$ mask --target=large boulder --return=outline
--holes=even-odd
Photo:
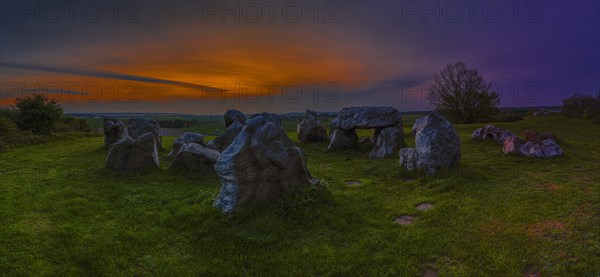
[[[417,130],[422,129],[422,128],[425,123],[425,121],[426,117],[418,117],[413,124],[411,131],[412,136],[415,136],[417,131]]]
[[[283,127],[283,123],[282,116],[278,114],[263,112],[264,113],[255,114],[251,117],[252,119],[261,116],[266,120],[274,123],[280,127]]]
[[[557,140],[556,136],[550,132],[539,132],[531,130],[525,130],[524,133],[525,140],[530,141],[542,142],[543,141],[549,139],[551,139],[555,141]]]
[[[230,109],[232,110],[227,110],[224,115],[224,121],[225,127],[229,127],[231,125],[235,122],[238,122],[244,125],[247,119],[245,114],[237,110]]]
[[[103,117],[104,143],[106,148],[107,148],[114,143],[120,141],[123,137],[125,127],[124,123],[116,118],[112,117]]]
[[[490,124],[483,127],[477,129],[471,134],[471,138],[478,140],[492,140],[500,144],[503,144],[505,139],[515,135],[508,130],[500,128]]]
[[[374,146],[372,150],[369,155],[372,158],[383,158],[395,154],[400,148],[404,147],[404,136],[402,122],[394,126],[383,128],[377,128],[374,132],[371,141]]]
[[[109,152],[105,162],[105,167],[106,169],[120,172],[125,171],[147,169],[156,169],[160,168],[158,153],[153,133],[147,132],[134,139],[129,136],[125,136],[123,140],[113,144],[109,148]]]
[[[222,152],[217,161],[215,169],[221,180],[222,187],[213,205],[224,212],[230,212],[238,206],[250,202],[267,203],[272,202],[284,195],[295,191],[304,185],[317,185],[319,181],[311,176],[306,165],[306,156],[303,150],[295,146],[287,136],[282,128],[265,117],[260,116],[249,120],[230,146]]]
[[[144,117],[137,118],[131,118],[128,122],[127,131],[128,129],[128,135],[135,139],[140,136],[144,134],[149,132],[153,134],[155,141],[157,149],[162,149],[162,132],[159,123],[155,120]]]
[[[513,135],[508,137],[504,140],[503,147],[503,153],[506,154],[519,154],[521,146],[523,143],[517,136]]]
[[[546,158],[547,157],[562,156],[564,153],[560,146],[552,139],[548,139],[541,141],[529,141],[523,144],[520,148],[520,154],[530,157]]]
[[[214,139],[208,142],[207,147],[214,150],[221,152],[227,148],[242,129],[244,126],[240,122],[236,121],[231,124],[224,132],[219,135]]]
[[[337,117],[330,123],[331,130],[338,129],[348,130],[357,128],[370,129],[387,127],[396,125],[401,122],[401,115],[399,111],[392,107],[381,107],[362,106],[358,107],[348,107],[344,108],[339,112]]]
[[[357,148],[358,137],[354,129],[347,130],[339,129],[334,129],[331,134],[331,140],[329,145],[326,151],[337,151],[347,149],[352,149]]]
[[[541,141],[537,140],[533,140],[524,142],[515,136],[511,136],[505,140],[503,147],[503,153],[508,154],[523,155],[521,156],[544,158],[549,157],[560,156],[564,154],[562,149],[554,140],[550,139],[543,140]]]
[[[219,156],[219,152],[205,147],[203,145],[193,142],[188,142],[182,144],[179,148],[178,152],[174,156],[172,163],[169,165],[169,169],[174,168],[179,165],[185,166],[189,172],[214,172],[214,166]]]
[[[434,111],[423,119],[420,126],[415,131],[415,150],[409,150],[401,149],[399,153],[400,157],[400,165],[408,169],[415,168],[423,169],[430,174],[434,173],[441,168],[456,167],[459,163],[461,155],[460,139],[456,131],[450,122]],[[416,165],[412,162],[415,158],[416,154]]]
[[[303,143],[318,142],[322,142],[327,140],[327,132],[325,128],[321,125],[316,112],[306,109],[303,120],[297,125],[298,140]]]
[[[186,143],[196,143],[202,146],[206,147],[206,143],[204,140],[204,136],[201,134],[191,132],[187,132],[189,133],[186,133],[180,137],[175,139],[173,143],[173,147],[171,151],[168,155],[167,158],[171,159],[175,157],[175,156],[179,151],[182,145]]]

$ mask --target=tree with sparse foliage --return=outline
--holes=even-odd
[[[18,122],[22,129],[29,130],[35,134],[50,134],[55,131],[57,126],[61,120],[63,113],[63,109],[54,98],[50,100],[46,97],[40,94],[35,95],[23,98],[17,98],[15,105],[19,113],[19,122]]]
[[[499,95],[495,92],[491,91],[491,84],[484,82],[484,78],[480,75],[476,69],[469,68],[464,62],[456,62],[458,63],[448,64],[439,74],[435,74],[428,98],[429,103],[439,112],[454,122],[459,123],[472,123],[481,118],[489,118],[498,113],[498,104],[500,100]]]
[[[563,105],[562,110],[563,114],[569,117],[577,118],[590,119],[595,116],[600,114],[600,92],[595,98],[591,95],[576,94],[569,98],[563,100]]]

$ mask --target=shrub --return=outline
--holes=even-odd
[[[35,134],[43,134],[47,135],[55,131],[58,124],[63,114],[63,108],[57,103],[55,99],[50,100],[46,97],[39,94],[38,94],[24,98],[17,98],[15,105],[19,111],[19,116],[20,120],[18,122],[22,129],[31,131]]]
[[[564,115],[574,118],[580,118],[589,119],[600,113],[600,95],[596,98],[590,95],[575,94],[571,97],[563,100],[563,106],[562,110]]]
[[[11,119],[4,110],[0,114],[0,152],[6,150],[12,146],[30,144],[39,141],[31,132],[19,130],[17,123]]]

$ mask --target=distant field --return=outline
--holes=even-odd
[[[600,128],[588,121],[554,117],[528,117],[522,122],[497,124],[518,134],[527,129],[554,132],[567,155],[551,159],[536,159],[501,155],[501,146],[492,143],[471,141],[468,134],[481,125],[456,125],[462,141],[462,158],[460,169],[444,171],[435,176],[425,176],[405,171],[399,167],[397,157],[375,160],[368,159],[369,149],[331,153],[325,152],[327,143],[302,145],[308,156],[308,165],[313,175],[327,184],[327,191],[301,193],[270,206],[250,206],[226,216],[210,206],[220,187],[219,177],[190,175],[182,171],[161,171],[124,175],[103,172],[102,167],[106,155],[101,136],[72,138],[10,150],[0,155],[0,275],[47,275],[60,276],[83,275],[205,275],[209,276],[240,275],[280,276],[297,275],[378,276],[418,276],[428,269],[434,269],[442,276],[523,276],[527,268],[539,271],[542,276],[596,276],[600,273]],[[169,165],[166,157],[174,138],[166,136],[160,156],[163,169]],[[405,116],[405,139],[409,145],[415,145],[409,130],[416,116]],[[413,225],[401,226],[393,222],[399,215],[414,215]],[[296,142],[295,122],[285,122],[288,135]],[[430,211],[418,211],[415,206],[425,202],[435,205]],[[362,186],[346,186],[345,181],[362,181]],[[369,136],[371,131],[361,131],[360,136]]]

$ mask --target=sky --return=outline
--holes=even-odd
[[[57,99],[67,112],[160,112],[198,114],[219,114],[231,108],[248,113],[302,111],[308,108],[319,111],[337,111],[346,106],[392,106],[401,111],[418,111],[432,109],[425,100],[431,78],[449,63],[460,61],[477,70],[500,96],[502,107],[547,106],[560,105],[563,99],[576,93],[593,94],[600,93],[600,1],[351,1],[160,1],[18,1],[2,0],[0,6],[0,107],[12,106],[16,98],[38,93]]]

